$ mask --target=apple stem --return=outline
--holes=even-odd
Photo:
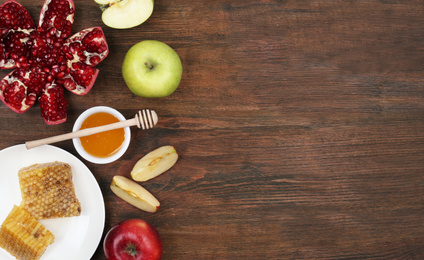
[[[138,253],[138,252],[135,245],[132,244],[128,246],[125,250],[127,254],[133,257],[137,255]]]
[[[153,65],[152,65],[148,62],[143,63],[146,65],[144,66],[146,66],[150,69],[148,70],[152,70],[153,69]]]

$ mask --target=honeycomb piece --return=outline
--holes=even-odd
[[[72,180],[72,171],[69,164],[60,162],[50,162],[52,163],[36,164],[21,169],[18,174],[22,198],[21,206],[37,219],[46,219],[66,217],[79,216],[81,212],[81,205],[75,194],[75,190]]]
[[[25,210],[18,206],[14,206],[12,210],[2,224],[0,230],[0,247],[4,248],[8,252],[19,260],[38,260],[45,251],[48,246],[54,242],[54,235]]]

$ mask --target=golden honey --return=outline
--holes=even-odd
[[[38,220],[56,218],[78,216],[81,214],[81,205],[75,193],[74,185],[72,180],[73,174],[70,164],[55,161],[47,163],[37,164],[22,168],[18,171],[19,182],[21,191],[22,201],[20,206],[27,211]]]
[[[31,214],[21,207],[15,205],[12,210],[2,224],[0,230],[0,247],[2,247],[17,259],[27,259],[36,260],[40,259],[48,246],[54,242],[54,235],[40,223]]]
[[[91,155],[96,157],[103,158],[109,157],[118,152],[122,145],[124,141],[125,137],[125,132],[123,127],[119,129],[111,130],[99,133],[84,137],[80,137],[81,144],[85,151]],[[84,120],[81,126],[81,130],[82,129],[100,126],[109,124],[119,122],[119,119],[112,115],[108,113],[104,112],[99,112],[91,115]]]

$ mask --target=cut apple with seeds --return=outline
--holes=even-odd
[[[153,11],[154,4],[154,0],[95,0],[96,3],[99,4],[102,11],[102,22],[109,27],[117,29],[125,29],[134,27],[139,25],[146,21],[151,15]]]
[[[110,186],[111,190],[119,197],[130,204],[142,210],[149,212],[156,212],[160,205],[160,202],[147,190],[135,182],[123,176],[114,176],[112,182]]]
[[[146,181],[151,179],[163,173],[172,167],[178,160],[178,156],[177,152],[173,146],[167,145],[168,146],[163,146],[155,150],[150,152],[143,157],[136,163],[131,172],[132,178],[136,181]]]

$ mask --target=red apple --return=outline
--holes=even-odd
[[[161,259],[163,248],[161,239],[159,234],[155,227],[146,221],[139,219],[128,219],[111,228],[105,237],[103,245],[105,256],[107,260],[150,260]]]

